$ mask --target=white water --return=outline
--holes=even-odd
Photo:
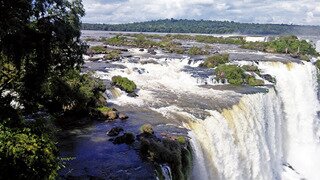
[[[277,83],[275,87],[275,92],[272,88],[268,94],[261,94],[247,95],[242,98],[239,104],[235,105],[230,109],[226,109],[221,112],[214,111],[210,111],[211,116],[203,121],[199,120],[189,124],[190,127],[197,138],[198,149],[201,148],[203,152],[196,151],[201,158],[204,153],[206,157],[204,162],[208,170],[210,179],[299,179],[304,178],[312,180],[320,179],[320,161],[319,120],[316,112],[320,110],[317,95],[317,76],[315,67],[308,63],[304,65],[292,63],[287,65],[280,63],[261,63],[260,61],[259,65],[264,71],[276,77]],[[287,166],[281,166],[284,164],[288,164],[292,166],[293,170]]]
[[[315,180],[320,178],[320,173],[319,169],[320,165],[320,160],[319,121],[317,113],[320,109],[317,94],[317,75],[316,68],[310,63],[305,63],[305,65],[291,64],[286,65],[278,63],[265,63],[260,66],[267,72],[275,76],[277,80],[276,90],[277,90],[280,98],[284,105],[285,118],[284,125],[286,134],[284,134],[284,161],[289,163],[294,169],[307,179],[313,179]]]
[[[232,109],[226,109],[220,113],[216,111],[209,111],[211,116],[204,120],[191,123],[189,125],[198,138],[198,142],[200,143],[206,158],[205,164],[209,164],[209,175],[210,179],[279,179],[281,168],[279,163],[282,155],[281,123],[282,121],[281,104],[273,90],[266,95],[262,94],[248,95],[244,96],[238,105],[233,106]]]

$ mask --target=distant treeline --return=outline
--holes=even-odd
[[[244,23],[240,23],[231,21],[222,21],[200,20],[187,20],[179,19],[181,20],[171,19],[166,19],[162,20],[157,20],[153,21],[141,22],[122,24],[94,24],[82,23],[82,30],[94,30],[117,31],[140,32],[151,32],[174,33],[194,33],[217,34],[225,34],[236,33],[240,34],[261,35],[286,35],[290,34],[301,35],[320,35],[320,26],[304,26],[298,25],[276,24],[264,24]]]

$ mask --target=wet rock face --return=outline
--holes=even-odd
[[[152,55],[156,55],[158,53],[156,53],[154,48],[149,48],[148,51],[148,53]]]
[[[263,74],[265,75],[261,75],[262,78],[272,83],[276,83],[276,82],[275,78],[268,74]]]
[[[123,144],[123,143],[127,144],[131,144],[135,141],[135,137],[133,133],[125,133],[121,136],[116,137],[113,141],[114,144]]]
[[[123,129],[122,127],[115,127],[113,128],[109,131],[107,133],[108,136],[118,136],[120,133],[121,131],[122,133]]]

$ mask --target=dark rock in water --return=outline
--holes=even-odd
[[[147,60],[143,61],[140,61],[140,63],[144,65],[145,64],[159,64],[157,61],[153,60]]]
[[[154,48],[149,48],[148,51],[149,54],[156,55],[158,53],[156,53]]]
[[[131,63],[139,63],[140,59],[140,57],[132,57],[127,60]]]
[[[124,133],[124,135],[117,137],[113,140],[113,143],[116,144],[123,144],[123,143],[127,144],[131,144],[135,141],[135,137],[133,133]]]
[[[272,83],[276,83],[276,82],[275,78],[268,74],[263,74],[265,75],[261,75],[262,78]]]
[[[138,97],[138,95],[134,92],[130,93],[128,93],[128,96],[131,97]]]
[[[119,48],[120,51],[126,52],[130,51],[126,48]]]
[[[138,50],[141,51],[141,52],[145,50],[142,48]]]
[[[119,113],[119,117],[118,115],[119,119],[123,120],[128,119],[128,116],[127,115],[123,113]]]
[[[139,72],[137,73],[141,74],[145,73],[145,69],[143,68],[140,69],[135,67],[134,66],[133,71]]]
[[[129,58],[134,57],[130,54],[124,54],[120,56],[123,58]]]
[[[109,131],[107,133],[108,136],[118,136],[121,131],[122,133],[123,129],[122,127],[115,127],[113,128]]]

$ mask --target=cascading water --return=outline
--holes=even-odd
[[[274,87],[269,86],[269,92],[244,95],[231,91],[223,91],[202,87],[206,84],[216,85],[211,76],[212,71],[202,71],[198,69],[199,62],[192,62],[187,58],[175,59],[160,58],[155,61],[158,63],[135,63],[128,60],[119,63],[127,68],[121,69],[112,69],[107,73],[100,72],[96,74],[103,79],[110,79],[115,75],[125,76],[137,83],[139,89],[137,98],[128,97],[125,93],[109,92],[114,99],[108,100],[119,105],[133,104],[146,109],[159,112],[165,116],[178,115],[188,122],[184,125],[191,130],[189,134],[195,154],[194,159],[194,168],[192,178],[201,180],[212,179],[292,179],[298,179],[305,178],[313,180],[320,179],[320,173],[318,169],[320,165],[319,121],[317,115],[320,106],[317,96],[317,75],[316,68],[310,63],[300,64],[296,63],[266,62],[259,61],[258,65],[262,72],[274,76],[277,82]],[[142,61],[154,60],[151,58],[141,58]]]
[[[284,128],[285,132],[283,137],[284,153],[284,161],[288,163],[299,173],[304,177],[308,179],[320,179],[320,174],[319,170],[320,164],[320,146],[319,119],[317,114],[320,109],[317,93],[318,88],[317,79],[317,72],[315,67],[310,63],[305,62],[305,65],[293,63],[288,64],[276,63],[263,63],[259,66],[266,72],[275,76],[277,80],[276,89],[283,104],[283,110],[285,114]]]
[[[310,63],[301,64],[293,63],[284,64],[279,62],[260,62],[259,66],[264,72],[275,76],[277,82],[274,90],[272,87],[267,94],[260,93],[252,95],[245,95],[238,104],[229,109],[225,109],[221,112],[215,111],[209,111],[211,116],[203,120],[196,120],[188,125],[197,138],[197,142],[192,143],[202,149],[202,151],[195,151],[198,157],[205,156],[203,163],[205,163],[207,175],[203,178],[216,179],[281,179],[304,178],[315,180],[320,178],[320,172],[318,171],[320,164],[319,120],[317,116],[319,109],[319,102],[317,96],[317,73],[315,67]],[[287,173],[288,169],[294,172]]]
[[[281,170],[280,165],[282,152],[281,143],[282,132],[281,127],[282,119],[281,104],[273,89],[267,94],[261,94],[247,95],[242,98],[238,105],[234,105],[231,109],[226,109],[221,112],[215,111],[209,111],[211,115],[203,121],[199,120],[188,124],[197,138],[198,142],[201,146],[204,157],[209,179],[279,179]]]

